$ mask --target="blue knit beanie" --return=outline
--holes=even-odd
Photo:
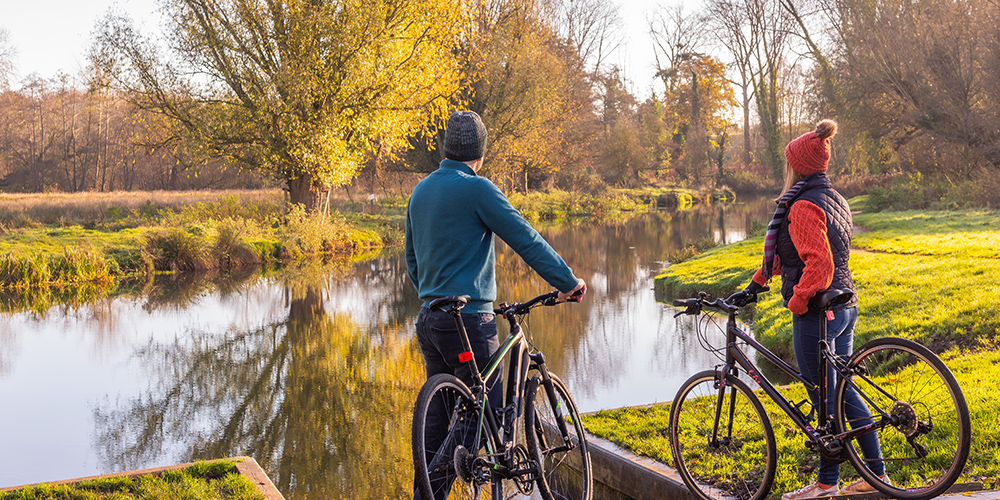
[[[455,111],[448,119],[445,130],[444,153],[446,158],[458,161],[472,161],[483,157],[487,141],[487,130],[479,115],[472,111]]]

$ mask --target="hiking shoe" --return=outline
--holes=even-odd
[[[835,496],[841,493],[839,488],[836,484],[827,488],[814,481],[811,483],[797,490],[783,494],[781,498],[784,500],[796,500],[809,498]]]
[[[864,494],[877,492],[877,490],[864,479],[862,478],[849,484],[841,489],[841,493],[846,495],[849,494]],[[879,477],[886,484],[892,485],[891,479],[884,475]]]

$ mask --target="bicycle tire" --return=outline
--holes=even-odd
[[[451,374],[438,374],[429,378],[421,388],[415,403],[412,427],[412,441],[415,489],[422,500],[438,500],[451,498],[500,499],[502,495],[500,481],[494,480],[488,467],[474,467],[470,465],[478,458],[483,458],[488,454],[495,454],[498,448],[488,427],[489,420],[481,421],[475,409],[476,405],[470,390],[461,380]],[[463,481],[456,472],[456,450],[460,444],[469,452],[460,459],[466,464],[465,475],[474,479],[470,482]],[[449,423],[446,430],[437,432],[427,427],[429,415],[433,417],[434,411]],[[442,441],[434,450],[428,450],[428,442]],[[476,434],[480,434],[479,447],[475,446]]]
[[[855,388],[870,407],[876,405],[876,414],[893,416],[894,423],[877,429],[885,469],[891,484],[883,480],[870,470],[860,450],[859,436],[844,443],[849,458],[861,477],[878,490],[892,497],[907,500],[923,500],[945,493],[960,476],[968,457],[971,443],[971,421],[964,396],[952,372],[931,350],[911,340],[896,338],[880,338],[867,343],[850,357],[849,366],[854,376],[838,381],[836,396],[836,429],[845,433],[853,424],[847,416],[848,388]],[[926,457],[919,457],[919,447],[927,452]],[[866,421],[858,419],[859,425],[866,425]]]
[[[539,471],[536,480],[539,493],[544,500],[568,498],[590,500],[593,490],[593,477],[590,455],[584,429],[576,405],[562,381],[556,375],[550,374],[555,401],[554,408],[542,380],[542,375],[538,373],[530,379],[526,387],[526,401],[524,422],[528,454],[538,465]],[[559,450],[565,445],[555,424],[558,415],[570,418],[567,422],[571,440],[575,439],[575,445],[569,450]]]
[[[720,404],[716,370],[706,370],[693,375],[680,387],[671,407],[668,432],[675,466],[691,493],[704,500],[730,499],[761,500],[768,496],[775,477],[777,462],[776,443],[769,418],[758,398],[746,383],[732,375],[726,375],[724,398]],[[721,442],[713,443],[713,427],[718,414],[720,435],[725,434]]]

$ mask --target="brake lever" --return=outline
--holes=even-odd
[[[698,306],[688,306],[686,309],[675,314],[674,317],[675,319],[681,315],[687,314],[692,315],[699,314],[701,308]]]

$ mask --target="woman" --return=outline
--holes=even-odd
[[[786,163],[784,188],[765,238],[764,264],[743,293],[743,301],[765,290],[772,273],[780,273],[782,280],[781,292],[786,306],[793,314],[793,339],[795,355],[802,375],[813,384],[818,384],[820,376],[819,348],[821,314],[809,301],[819,293],[832,289],[855,289],[848,265],[852,227],[851,212],[845,199],[832,188],[826,172],[830,154],[830,138],[836,133],[837,123],[831,120],[823,120],[817,124],[816,129],[791,141],[785,148]],[[874,488],[861,479],[842,488],[838,487],[840,465],[821,456],[818,477],[814,482],[800,489],[783,495],[782,500],[795,500],[812,497],[873,492]],[[857,317],[856,296],[851,301],[836,308],[827,324],[827,340],[837,355],[849,356],[853,349],[853,331]],[[874,474],[884,477],[885,472],[877,435],[873,433],[861,438],[862,450]],[[848,418],[857,425],[873,421],[867,406],[852,389],[848,395]],[[832,407],[836,383],[834,371],[830,370],[828,375],[827,408]],[[809,390],[814,407],[818,407],[818,394]]]

